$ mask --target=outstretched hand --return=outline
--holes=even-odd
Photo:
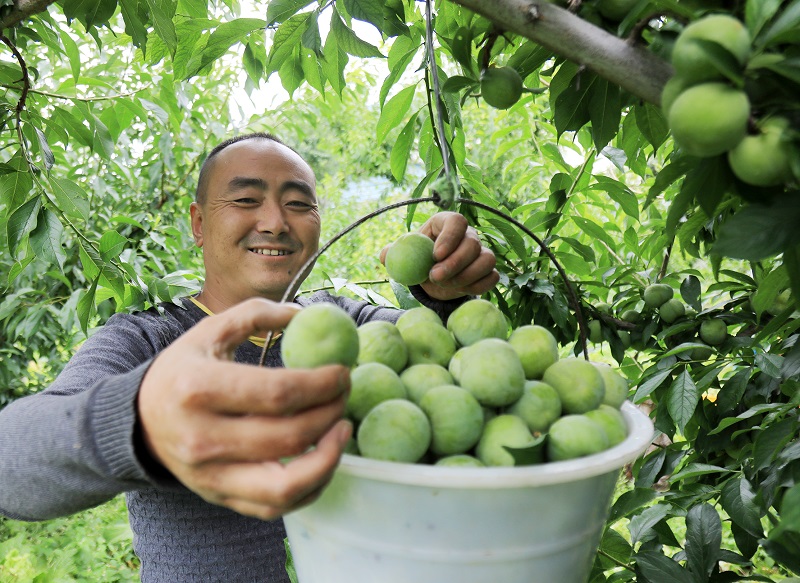
[[[235,349],[251,335],[282,329],[298,310],[297,306],[252,298],[220,314],[204,319],[156,357],[143,380],[138,399],[138,413],[145,443],[151,455],[185,485],[206,500],[258,518],[272,519],[313,501],[329,481],[352,431],[351,425],[342,419],[349,390],[349,372],[345,366],[331,365],[312,370],[269,368],[232,362]],[[285,464],[280,460],[297,455]]]
[[[439,212],[434,215],[420,228],[420,232],[434,240],[434,258],[436,262],[430,271],[429,279],[421,284],[425,292],[434,299],[443,300],[455,299],[467,295],[481,295],[494,287],[499,280],[499,272],[495,269],[496,261],[494,253],[482,244],[475,230],[469,226],[464,216],[454,212]],[[383,264],[388,246],[383,248],[380,259]]]

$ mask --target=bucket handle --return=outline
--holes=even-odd
[[[469,199],[459,197],[452,201],[476,207],[496,215],[513,224],[537,243],[552,262],[565,283],[571,303],[579,325],[580,339],[585,360],[589,360],[587,344],[588,332],[586,324],[578,297],[563,267],[549,248],[545,245],[543,241],[522,223],[505,213],[483,203]],[[387,205],[367,214],[353,222],[335,235],[315,252],[305,263],[291,281],[280,302],[286,302],[296,294],[302,281],[309,275],[316,261],[332,244],[351,231],[371,219],[388,211],[405,206],[427,202],[440,203],[440,196],[434,196],[405,200]],[[259,365],[264,367],[267,351],[274,333],[270,330],[262,349]]]

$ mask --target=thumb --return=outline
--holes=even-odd
[[[295,314],[302,308],[292,303],[276,302],[262,298],[251,298],[217,314],[203,320],[189,332],[197,343],[207,348],[217,356],[229,358],[238,346],[251,336],[284,328]]]

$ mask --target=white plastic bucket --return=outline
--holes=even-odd
[[[391,463],[344,455],[332,481],[316,502],[284,517],[292,555],[300,583],[586,583],[621,469],[641,455],[651,442],[654,428],[649,418],[629,402],[621,407],[629,428],[627,440],[604,452],[580,459],[514,468],[471,468]]]

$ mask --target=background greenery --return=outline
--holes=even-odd
[[[533,321],[554,331],[565,355],[582,351],[587,321],[600,321],[601,340],[587,345],[591,358],[615,363],[631,382],[631,400],[651,409],[660,437],[620,484],[591,581],[680,582],[778,580],[800,571],[798,401],[797,290],[797,180],[772,193],[756,191],[737,183],[719,160],[694,160],[676,149],[657,103],[650,103],[535,42],[501,28],[454,2],[438,1],[432,7],[447,147],[463,196],[503,211],[533,231],[540,243],[490,213],[460,206],[498,256],[502,280],[491,297],[516,326]],[[230,1],[127,0],[84,3],[64,0],[5,28],[0,63],[0,312],[0,405],[45,387],[88,333],[116,311],[141,309],[191,293],[200,286],[201,260],[190,236],[188,218],[198,164],[214,144],[238,132],[270,130],[298,148],[319,174],[325,241],[359,217],[390,203],[431,194],[428,187],[443,171],[442,140],[435,128],[437,105],[425,39],[426,3],[401,0],[282,0],[249,4]],[[622,23],[602,18],[596,0],[575,4],[577,16],[613,38],[624,37],[643,22],[639,43],[652,55],[668,60],[668,46],[683,25],[713,7],[746,20],[757,54],[771,58],[772,69],[753,67],[730,74],[744,85],[769,82],[778,87],[769,106],[796,116],[800,77],[796,46],[800,36],[800,1],[690,2],[640,0]],[[121,500],[72,518],[33,525],[0,521],[0,581],[82,580],[129,580],[136,574]],[[438,209],[427,203],[381,215],[342,238],[323,255],[303,290],[325,288],[403,306],[407,298],[388,283],[377,259],[379,248]],[[531,90],[509,110],[492,110],[479,98],[479,71],[489,63],[513,66]],[[642,290],[651,282],[669,283],[689,312],[669,325],[643,303]],[[721,317],[729,327],[725,342],[703,356],[697,330],[702,320]],[[26,3],[0,12],[6,24]],[[568,283],[580,301],[571,303]]]

